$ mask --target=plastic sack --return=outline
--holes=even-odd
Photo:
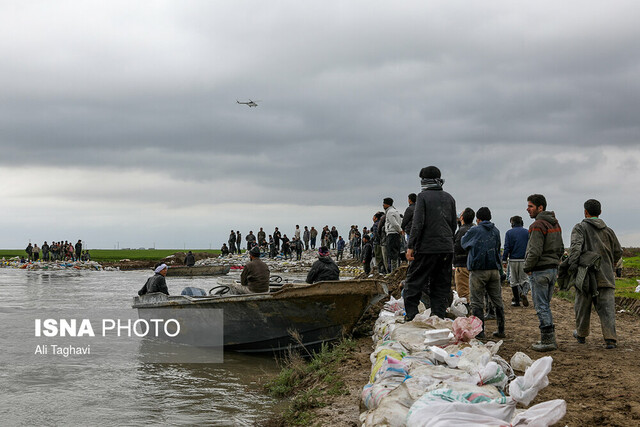
[[[403,375],[392,376],[391,374],[386,377],[378,380],[374,383],[365,385],[361,394],[361,399],[364,405],[369,409],[374,409],[378,407],[383,398],[384,398],[404,382],[406,377]]]
[[[514,400],[528,406],[540,390],[546,387],[549,383],[547,375],[551,371],[552,357],[546,356],[535,361],[526,371],[524,376],[520,376],[513,380],[509,385],[509,394]]]
[[[385,303],[383,308],[386,310],[394,313],[399,311],[403,311],[405,310],[404,299],[396,299],[392,296],[391,296],[389,301]]]
[[[484,346],[478,346],[463,349],[462,354],[459,359],[457,367],[472,375],[479,375],[480,373],[487,365],[491,361],[492,353]]]
[[[453,329],[453,333],[457,341],[462,341],[467,342],[474,338],[479,333],[482,331],[482,327],[483,325],[481,320],[474,316],[469,317],[459,317],[454,320],[452,328]]]
[[[440,389],[426,393],[411,406],[407,415],[406,424],[410,426],[452,425],[459,426],[458,420],[472,420],[480,417],[500,421],[492,424],[505,425],[512,418],[515,407],[515,402],[504,397],[494,399],[480,393],[462,393],[447,389]],[[433,424],[442,420],[447,418],[448,424]]]
[[[512,426],[545,427],[556,424],[558,422],[566,415],[566,402],[560,398],[555,400],[547,401],[533,406],[527,410],[515,416],[512,422]]]
[[[529,356],[522,352],[516,352],[512,357],[510,361],[511,366],[515,371],[526,372],[527,368],[531,366],[533,363],[532,359]]]
[[[391,356],[393,360],[397,361],[401,360],[403,356],[399,353],[393,350],[389,349],[383,349],[377,354],[377,358],[376,363],[373,365],[369,383],[375,382],[376,375],[377,375],[383,365],[386,361],[387,356]]]
[[[378,426],[382,425],[395,426],[400,426],[404,425],[407,414],[414,401],[405,385],[403,383],[385,397],[382,400],[377,408],[367,413],[363,425],[368,426]]]
[[[466,317],[468,313],[467,305],[464,305],[468,302],[466,298],[459,298],[457,292],[453,291],[454,297],[451,305],[448,310],[449,312],[457,317]]]
[[[501,389],[504,389],[508,382],[507,376],[502,369],[498,363],[491,361],[485,367],[480,373],[481,380],[479,385],[485,385],[483,384],[493,385]]]

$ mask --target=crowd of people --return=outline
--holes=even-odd
[[[268,236],[261,227],[256,236],[251,230],[245,239],[250,258],[241,281],[247,292],[268,291],[268,267],[259,260],[261,256],[292,258],[293,251],[299,260],[304,250],[314,250],[319,236],[318,259],[311,268],[307,277],[307,283],[339,279],[339,269],[330,255],[330,248],[335,250],[337,260],[342,260],[348,247],[351,257],[361,262],[367,275],[375,267],[380,274],[389,274],[405,261],[409,263],[403,293],[407,323],[417,315],[420,301],[427,302],[433,315],[445,318],[452,299],[452,279],[459,297],[467,299],[469,313],[481,319],[484,327],[477,338],[485,338],[485,321],[496,318],[497,329],[492,335],[497,338],[506,338],[505,314],[501,286],[504,277],[509,280],[513,296],[512,306],[529,306],[529,289],[539,323],[540,339],[532,345],[534,350],[543,352],[557,349],[555,326],[550,304],[556,282],[576,289],[575,307],[576,327],[572,334],[578,343],[585,343],[590,332],[589,323],[592,305],[600,318],[606,348],[615,348],[617,341],[615,326],[615,272],[621,263],[622,250],[615,233],[599,217],[603,209],[599,201],[591,198],[584,203],[584,219],[573,227],[569,251],[565,251],[560,224],[554,212],[547,210],[547,201],[543,194],[532,194],[526,198],[526,210],[533,221],[527,231],[521,216],[510,217],[511,228],[506,233],[503,247],[499,230],[492,221],[491,208],[484,206],[475,211],[468,206],[458,214],[455,198],[443,189],[444,180],[438,167],[430,166],[420,170],[421,192],[408,194],[408,206],[403,215],[394,207],[394,200],[388,196],[382,200],[382,210],[373,214],[371,227],[360,230],[352,224],[345,241],[335,227],[324,226],[320,233],[313,227],[296,225],[291,239],[277,228]],[[241,232],[231,230],[225,253],[241,253]]]
[[[83,243],[79,239],[75,245],[69,241],[54,241],[49,245],[46,240],[40,247],[36,244],[29,243],[25,249],[26,257],[21,258],[21,262],[54,261],[91,261],[91,256],[89,250],[83,250]]]

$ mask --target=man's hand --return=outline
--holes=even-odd
[[[406,259],[409,261],[410,261],[414,260],[413,253],[413,249],[407,249],[406,255]]]

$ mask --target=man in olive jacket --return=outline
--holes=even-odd
[[[264,293],[269,292],[269,287],[270,271],[268,266],[264,262],[260,260],[260,249],[256,246],[249,250],[250,261],[245,265],[241,274],[241,282],[243,293]]]
[[[533,350],[542,352],[556,350],[557,346],[555,335],[555,329],[550,307],[550,303],[558,273],[558,268],[564,249],[562,238],[562,231],[553,211],[546,211],[547,203],[546,198],[540,194],[533,194],[527,198],[527,213],[535,220],[529,228],[529,238],[526,250],[523,270],[530,275],[530,280],[534,304],[539,320],[539,326],[541,333],[541,340],[532,346]]]
[[[571,247],[568,262],[570,271],[576,272],[581,265],[582,255],[593,253],[600,256],[600,268],[592,272],[595,277],[595,296],[588,287],[576,290],[575,301],[576,330],[573,334],[579,343],[585,343],[585,339],[589,334],[589,330],[592,304],[594,305],[599,317],[606,348],[611,349],[616,347],[617,338],[615,326],[615,300],[614,296],[615,286],[614,267],[622,255],[622,249],[614,231],[606,226],[605,222],[599,218],[601,211],[601,203],[593,198],[584,202],[584,211],[585,219],[573,227],[571,238]]]
[[[454,234],[457,227],[455,201],[453,197],[442,189],[444,181],[438,168],[433,165],[422,169],[419,175],[422,180],[422,191],[418,194],[406,257],[408,261],[412,261],[408,269],[404,297],[406,316],[405,321],[411,321],[418,313],[418,306],[423,291],[428,294],[430,298],[432,314],[444,318],[446,314],[451,286],[452,264],[454,249]]]

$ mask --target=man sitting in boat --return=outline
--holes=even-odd
[[[138,295],[141,296],[147,294],[159,292],[164,294],[169,295],[165,277],[167,273],[168,269],[167,265],[163,263],[156,265],[154,272],[155,274],[147,280],[144,286],[138,291]]]
[[[312,266],[307,276],[306,282],[310,284],[323,281],[328,281],[339,280],[339,269],[337,265],[330,256],[329,249],[325,246],[319,247],[318,259]]]
[[[260,260],[260,250],[256,245],[249,251],[250,261],[245,266],[241,274],[241,286],[236,286],[235,290],[239,293],[262,293],[269,292],[269,283],[270,271],[268,266],[264,262]]]
[[[189,251],[185,258],[185,260],[184,262],[187,267],[193,267],[195,264],[195,258],[191,251]]]

